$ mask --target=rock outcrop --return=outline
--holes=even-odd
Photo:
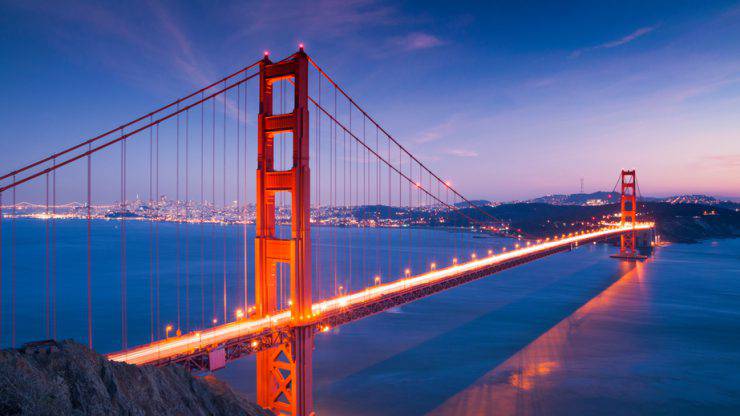
[[[109,361],[104,357],[73,341],[46,341],[26,345],[19,349],[8,349],[0,351],[0,415],[247,415],[252,416],[272,414],[242,397],[227,385],[211,376],[197,377],[180,367],[141,367]]]

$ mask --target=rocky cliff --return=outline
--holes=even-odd
[[[8,349],[0,351],[0,415],[251,415],[273,415],[269,412],[249,402],[224,383],[212,377],[198,377],[179,367],[141,367],[109,361],[102,356],[73,341],[48,341],[24,345],[21,349]]]

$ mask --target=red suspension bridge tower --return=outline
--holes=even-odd
[[[260,66],[260,106],[258,120],[258,154],[257,175],[255,263],[256,271],[256,317],[265,317],[277,313],[277,264],[288,265],[290,276],[290,304],[293,327],[288,338],[279,346],[257,353],[257,398],[259,404],[280,414],[308,416],[312,413],[312,364],[313,328],[306,324],[312,313],[311,283],[310,198],[308,90],[308,58],[302,49],[291,58],[274,64],[266,55]],[[276,227],[275,202],[277,192],[289,192],[291,200],[291,239],[277,238]],[[281,81],[293,83],[294,104],[292,113],[274,114],[273,85]],[[277,170],[275,164],[275,136],[286,133],[292,136],[292,166],[286,170]]]
[[[629,232],[621,234],[620,239],[620,250],[618,254],[611,256],[615,258],[634,259],[645,259],[646,257],[638,253],[636,248],[637,238],[635,229],[637,204],[636,197],[636,175],[635,170],[621,170],[621,199],[620,203],[621,211],[621,219],[620,224],[623,226],[629,226],[633,229]]]

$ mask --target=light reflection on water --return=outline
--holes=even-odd
[[[625,273],[609,287],[507,360],[429,413],[429,415],[512,415],[542,414],[547,408],[542,397],[552,394],[560,383],[566,382],[574,364],[588,356],[588,345],[579,343],[585,338],[598,333],[605,320],[627,321],[635,319],[646,312],[650,300],[647,288],[643,284],[645,264],[623,262],[619,267]],[[623,335],[603,332],[613,344],[630,344],[631,340]]]

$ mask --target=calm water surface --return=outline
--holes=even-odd
[[[604,245],[591,245],[525,265],[357,322],[317,336],[314,365],[316,409],[322,415],[659,414],[740,414],[740,239],[661,247],[649,261],[634,264],[608,258],[614,248]],[[222,291],[213,292],[227,271],[227,315],[243,304],[242,227],[159,225],[160,313],[151,319],[150,280],[156,269],[150,255],[151,224],[132,221],[127,223],[128,343],[136,344],[157,336],[166,323],[178,322],[177,282],[180,278],[180,322],[182,329],[197,329],[214,316],[223,319]],[[320,228],[314,230],[315,264],[314,297],[330,294],[335,275],[356,290],[372,283],[373,276],[400,276],[406,267],[424,271],[432,260],[442,265],[455,256],[466,259],[474,250],[480,255],[513,242],[466,233],[425,230],[371,230]],[[45,223],[33,220],[16,221],[16,343],[45,337]],[[93,301],[96,349],[105,352],[121,348],[120,228],[117,221],[99,221],[93,225]],[[86,302],[85,222],[57,221],[57,333],[60,338],[72,337],[85,342]],[[11,261],[9,220],[3,222],[2,346],[11,343]],[[215,374],[249,396],[254,397],[254,358],[245,358]],[[248,253],[252,254],[253,227],[247,229]],[[186,278],[190,285],[187,294],[182,287]],[[249,256],[249,280],[253,272]]]

